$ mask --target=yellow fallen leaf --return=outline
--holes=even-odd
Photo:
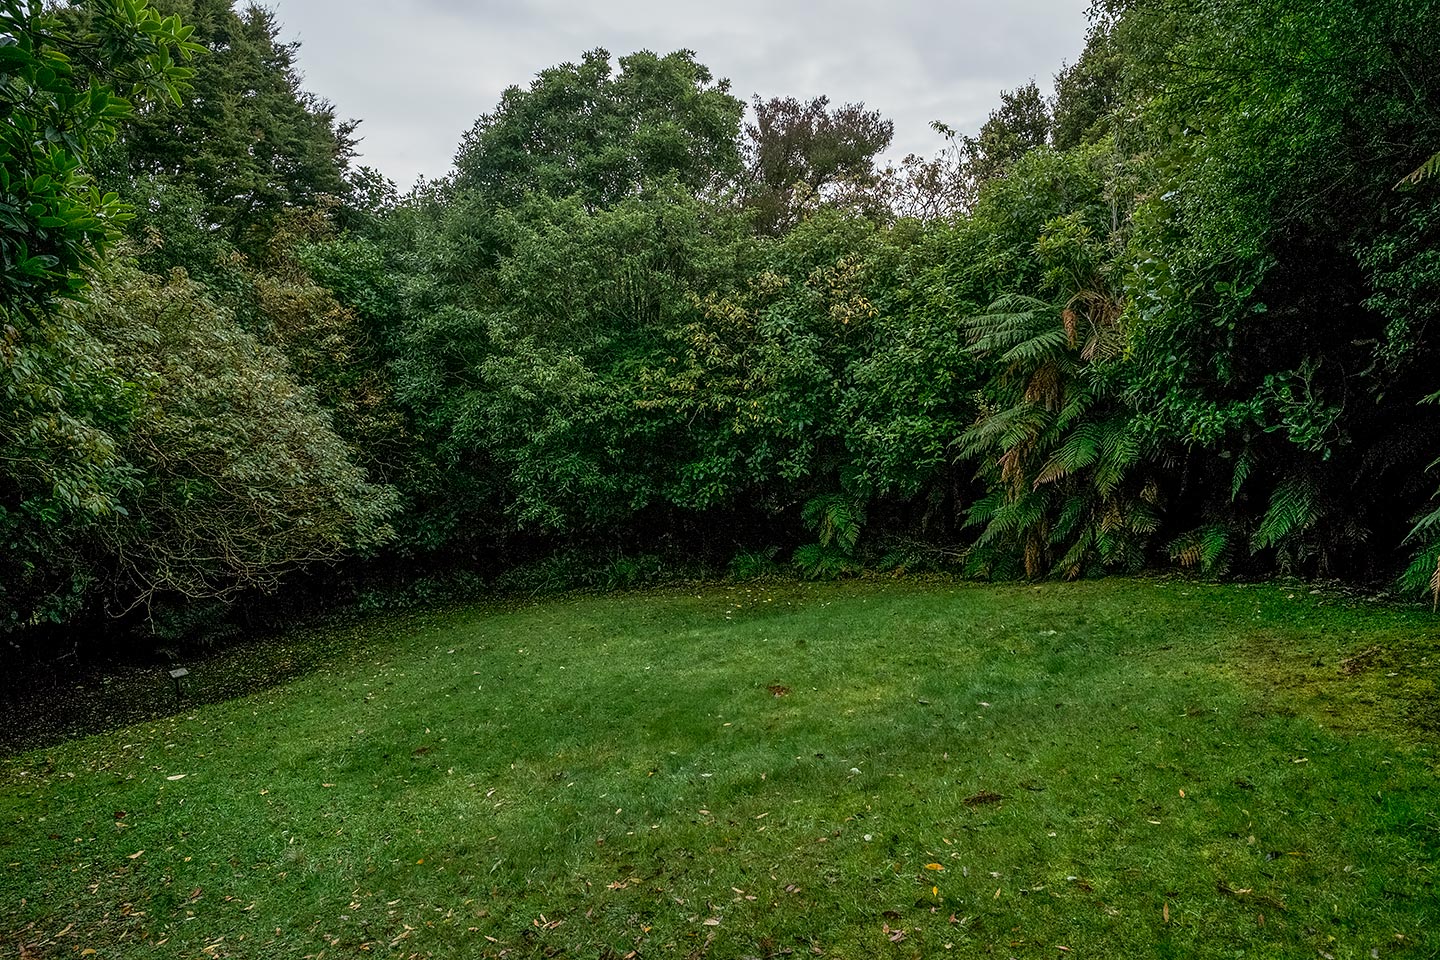
[[[87,948],[81,951],[80,956],[84,956],[93,955],[99,952],[93,948]]]
[[[938,863],[929,863],[925,865],[925,869],[935,871],[944,871],[944,866]]]

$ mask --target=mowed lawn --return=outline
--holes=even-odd
[[[1180,581],[1115,581],[1005,587],[906,581],[692,588],[375,620],[326,668],[264,692],[0,761],[0,957],[398,957],[1428,957],[1440,955],[1439,617],[1282,585],[1212,586]]]

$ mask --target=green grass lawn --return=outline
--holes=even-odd
[[[1034,587],[908,581],[700,588],[383,619],[355,629],[327,667],[255,694],[0,760],[0,955],[15,956],[17,939],[36,957],[801,957],[1427,957],[1440,955],[1440,809],[1435,738],[1440,726],[1440,618],[1287,587],[1117,580]]]

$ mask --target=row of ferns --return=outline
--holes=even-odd
[[[0,0],[3,88],[12,102],[0,172],[0,252],[8,259],[0,348],[0,627],[15,644],[85,619],[183,623],[243,596],[352,596],[379,582],[431,596],[418,574],[483,590],[628,585],[687,571],[757,576],[788,566],[811,578],[937,568],[984,578],[1072,578],[1175,565],[1211,576],[1284,574],[1393,584],[1440,600],[1440,498],[1437,492],[1440,278],[1440,34],[1435,0],[1100,0],[1082,53],[1044,98],[1035,84],[1007,93],[975,137],[954,133],[939,155],[884,165],[891,124],[862,106],[779,98],[744,104],[691,53],[586,54],[513,89],[463,137],[451,174],[403,193],[353,160],[354,128],[301,88],[297,63],[270,13],[217,0],[91,0],[51,10]],[[93,131],[62,148],[24,134],[49,127]],[[104,99],[108,81],[135,104]]]

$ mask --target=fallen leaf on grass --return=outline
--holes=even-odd
[[[143,849],[132,854],[128,855],[128,858],[133,860],[141,856],[145,852]]]
[[[167,776],[167,781],[177,781],[185,778],[188,774],[177,774],[175,775]]]
[[[928,863],[924,866],[926,870],[937,871],[944,871],[944,866],[938,863]]]

